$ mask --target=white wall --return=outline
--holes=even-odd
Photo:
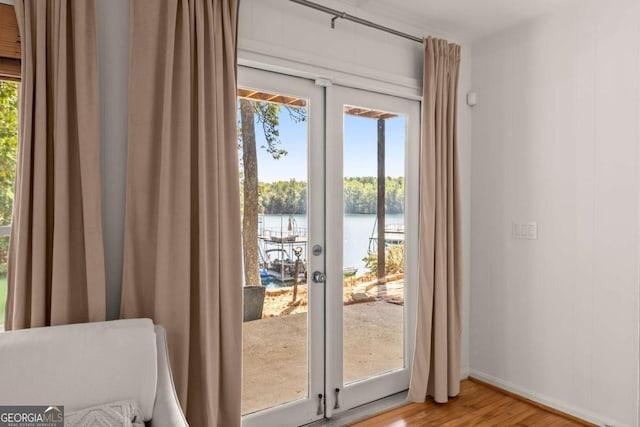
[[[127,136],[127,104],[128,70],[129,0],[96,0],[96,7],[99,60],[101,111],[102,210],[106,276],[107,308],[108,319],[115,319],[119,317],[122,264],[125,194]]]
[[[330,27],[331,16],[284,0],[241,0],[239,26],[239,63],[246,65],[312,78],[322,77],[344,85],[416,99],[421,98],[423,49],[421,44],[342,20],[337,20],[335,30]],[[465,285],[464,294],[462,363],[464,377],[468,371],[468,352],[470,225],[471,113],[464,100],[471,83],[471,60],[470,49],[464,40],[457,38],[454,34],[436,33],[427,24],[421,29],[381,16],[373,15],[335,0],[323,0],[322,4],[419,37],[430,35],[438,36],[462,44],[462,57],[460,83],[459,120],[459,154],[461,166],[461,193],[463,209],[463,250],[465,262]]]
[[[471,374],[590,420],[617,426],[638,426],[638,263],[640,168],[639,148],[640,104],[640,4],[637,0],[585,1],[576,7],[473,43],[473,87],[480,99],[473,112],[472,184],[471,195],[472,258],[471,267]],[[511,222],[538,221],[539,240],[516,240],[511,237]]]

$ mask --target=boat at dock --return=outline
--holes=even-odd
[[[405,229],[404,224],[386,224],[384,230],[384,241],[385,247],[394,246],[399,246],[404,245],[405,239]],[[376,219],[369,241],[368,254],[376,254],[378,245],[377,226],[377,221]]]
[[[263,216],[259,217],[258,225],[259,231],[258,236],[260,264],[260,275],[265,285],[269,283],[277,287],[293,285],[295,277],[295,267],[296,259],[299,260],[297,279],[298,283],[306,283],[309,254],[308,230],[303,217],[302,221],[305,227],[299,226],[294,215],[283,215],[279,218],[272,218],[268,221],[269,227],[265,226],[265,220]],[[398,246],[403,245],[405,240],[405,228],[403,223],[385,224],[385,247]],[[376,254],[378,240],[377,225],[376,221],[370,235],[367,250],[362,256]],[[342,268],[344,277],[355,277],[359,272],[359,266],[350,263]],[[296,249],[300,254],[299,258],[295,257]],[[301,216],[297,216],[299,221]]]
[[[286,250],[279,248],[273,248],[265,250],[266,258],[261,268],[261,275],[264,277],[269,277],[274,278],[282,282],[293,282],[296,274],[296,261],[298,265],[297,269],[299,282],[306,282],[306,263],[302,260],[293,260]]]
[[[273,280],[283,283],[292,284],[296,278],[296,260],[298,264],[298,272],[297,276],[298,282],[306,282],[308,235],[307,228],[298,226],[293,215],[281,216],[281,223],[279,228],[271,228],[265,227],[263,218],[259,216],[259,231],[258,235],[261,275],[264,279]]]

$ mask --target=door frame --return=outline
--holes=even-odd
[[[305,97],[308,101],[308,149],[307,162],[308,204],[307,208],[308,232],[308,271],[325,271],[324,229],[325,223],[325,102],[323,88],[311,80],[243,66],[238,66],[238,87],[249,88],[298,97]],[[307,283],[308,298],[307,326],[308,350],[308,397],[242,416],[243,427],[281,427],[284,419],[296,426],[312,422],[324,418],[324,406],[322,413],[318,414],[319,401],[318,394],[324,396],[324,340],[325,336],[324,313],[324,303],[325,283]],[[320,255],[313,255],[310,249],[318,243],[324,249]]]
[[[308,210],[309,251],[308,272],[319,271],[327,273],[326,283],[308,283],[308,397],[242,416],[243,427],[282,427],[284,419],[291,426],[303,425],[323,418],[328,418],[357,406],[406,390],[409,385],[415,342],[415,329],[417,309],[419,173],[420,101],[396,96],[336,85],[325,79],[314,80],[257,68],[238,66],[238,87],[249,88],[305,98],[309,100],[308,143]],[[343,369],[343,317],[343,232],[343,138],[342,104],[353,104],[406,115],[405,170],[405,239],[404,368],[344,385],[342,381]],[[314,244],[322,245],[322,255],[311,255]],[[335,388],[340,388],[339,408],[335,408]],[[332,230],[331,234],[325,230],[330,223]],[[319,404],[323,412],[318,414]]]
[[[360,405],[406,390],[409,385],[414,352],[417,308],[419,176],[420,102],[389,95],[337,85],[333,85],[326,88],[326,127],[327,131],[326,176],[326,192],[332,196],[326,199],[326,220],[336,232],[326,233],[326,265],[327,269],[326,298],[327,304],[326,327],[326,382],[327,398],[325,414],[327,418]],[[405,257],[404,336],[404,368],[347,384],[343,383],[343,184],[343,107],[346,104],[403,114],[406,118],[405,161]],[[336,408],[336,389],[340,389],[339,396],[339,408]]]

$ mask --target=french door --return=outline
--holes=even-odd
[[[238,100],[243,218],[245,320],[243,331],[243,391],[242,406],[244,426],[297,426],[336,414],[408,388],[415,332],[417,262],[419,102],[304,79],[240,66]]]

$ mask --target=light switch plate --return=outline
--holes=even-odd
[[[533,222],[519,223],[514,221],[512,224],[512,237],[516,239],[537,240],[538,238],[538,227],[537,222]]]

